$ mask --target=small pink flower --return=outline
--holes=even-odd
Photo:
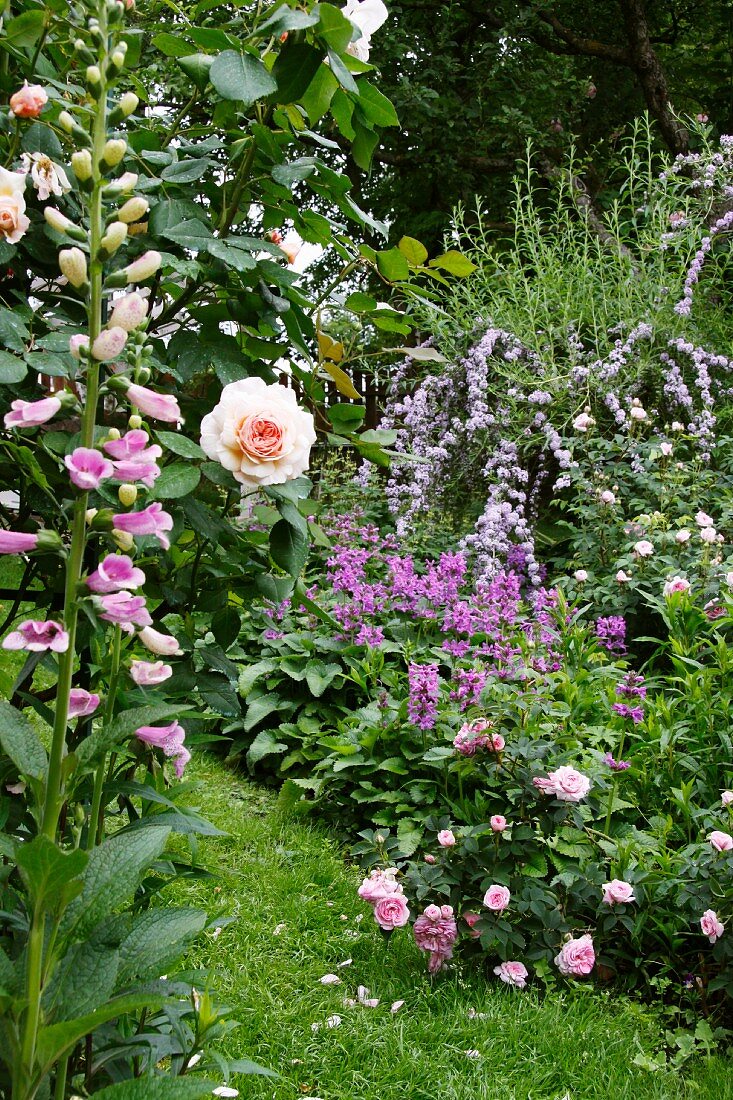
[[[612,906],[618,904],[625,904],[636,901],[633,891],[633,887],[629,884],[622,880],[614,879],[602,886],[603,895],[602,900],[607,905]]]
[[[130,666],[130,676],[138,686],[152,686],[164,682],[173,674],[171,666],[160,661],[150,662],[133,659]]]
[[[438,844],[442,847],[447,848],[455,846],[456,842],[456,838],[451,830],[441,830],[437,835]]]
[[[436,857],[429,853],[424,855],[424,862],[431,865],[436,863]]]
[[[497,833],[501,833],[506,829],[507,825],[506,818],[502,815],[493,815],[490,819],[491,830]]]
[[[631,582],[631,578],[624,570],[619,570],[617,573],[615,578],[618,584],[625,584]]]
[[[729,790],[722,791],[721,799],[722,805],[726,807],[733,805],[733,791]]]
[[[403,886],[396,881],[394,869],[390,868],[385,870],[375,869],[364,879],[358,890],[358,896],[363,900],[373,905],[382,898],[403,893]]]
[[[660,444],[660,449],[661,453],[664,457],[668,457],[672,454],[673,448],[672,444],[666,441],[665,441]]]
[[[717,532],[714,527],[704,527],[700,530],[699,534],[700,540],[709,545],[719,541]]]
[[[152,747],[160,748],[166,756],[174,758],[174,763],[176,774],[180,779],[186,764],[190,759],[190,754],[184,745],[185,732],[176,719],[167,726],[158,727],[150,726],[139,727],[134,733],[137,738]]]
[[[498,976],[501,981],[519,989],[525,989],[528,975],[528,970],[520,961],[508,961],[502,963],[494,968],[494,974]]]
[[[492,911],[497,912],[502,912],[509,904],[511,896],[509,889],[505,886],[498,884],[492,884],[486,892],[483,899],[483,904]]]
[[[698,511],[695,516],[695,521],[698,526],[702,528],[714,526],[714,521],[712,517],[702,511]]]
[[[37,118],[48,100],[48,95],[41,85],[30,85],[25,80],[23,86],[10,97],[9,105],[12,112],[17,118]]]
[[[600,495],[600,499],[602,503],[608,506],[615,504],[616,500],[615,494],[610,490],[604,490]]]
[[[140,569],[135,567],[131,558],[122,554],[111,554],[106,556],[95,571],[88,577],[86,582],[89,589],[96,593],[111,593],[126,589],[136,589],[145,583],[145,573]]]
[[[3,529],[0,533],[0,554],[21,554],[30,552],[36,549],[38,538],[37,534],[10,531]]]
[[[707,909],[704,913],[700,921],[702,933],[707,936],[711,944],[714,944],[719,937],[724,933],[725,926],[719,919],[716,912],[711,909]]]
[[[96,490],[103,481],[111,476],[113,472],[113,464],[94,448],[77,447],[71,454],[66,456],[64,461],[69,473],[70,480],[78,488],[84,491]]]
[[[471,911],[463,913],[463,919],[468,926],[469,930],[469,937],[476,939],[481,937],[481,931],[475,927],[477,923],[481,918],[480,913],[470,912]]]
[[[69,340],[69,351],[72,357],[77,360],[80,360],[81,356],[81,349],[88,349],[89,345],[89,336],[85,334],[73,334]]]
[[[563,801],[578,802],[586,796],[591,786],[590,779],[572,767],[563,765],[554,771],[549,773],[547,777],[534,777],[533,782],[534,786],[546,794]]]
[[[92,714],[98,708],[100,701],[100,696],[95,693],[90,693],[84,689],[78,688],[74,688],[70,690],[69,701],[68,718],[84,717]]]
[[[585,583],[588,579],[588,572],[584,569],[577,569],[573,575],[575,580],[579,583]]]
[[[555,963],[563,976],[587,976],[593,968],[595,963],[595,953],[592,938],[588,933],[578,938],[572,938],[564,943],[559,954],[555,958]]]
[[[104,620],[120,626],[123,630],[130,634],[134,633],[135,627],[150,627],[152,619],[146,607],[144,596],[133,596],[131,592],[123,590],[99,597],[97,601],[100,617]]]
[[[413,936],[418,947],[430,954],[428,966],[429,972],[434,973],[443,967],[446,961],[451,958],[454,944],[458,936],[458,930],[451,906],[429,905],[413,924]]]
[[[409,920],[410,912],[403,894],[391,894],[381,898],[374,904],[374,914],[375,920],[382,930],[390,931],[395,928],[405,926]]]
[[[640,540],[634,544],[633,551],[638,557],[643,558],[653,556],[654,552],[654,546],[649,540]]]
[[[6,428],[21,427],[34,427],[45,423],[56,416],[61,407],[62,403],[58,397],[48,397],[37,401],[31,402],[20,400],[14,400],[11,404],[12,411],[4,415],[4,423]]]
[[[687,529],[680,529],[675,535],[675,541],[680,545],[684,544],[689,540],[691,536],[691,532]]]
[[[162,421],[173,422],[181,421],[182,417],[177,400],[173,395],[160,394],[145,387],[134,384],[130,384],[126,392],[127,399],[140,410],[142,414]]]
[[[148,433],[141,429],[132,429],[117,439],[111,439],[103,444],[103,448],[113,459],[122,460],[136,459],[145,461],[150,460],[155,460],[162,455],[162,449],[157,445],[147,446],[149,439]]]
[[[127,332],[131,332],[142,324],[147,316],[148,305],[146,299],[136,292],[132,292],[118,299],[114,303],[112,313],[109,319],[110,326],[122,328]]]
[[[666,581],[663,590],[663,596],[669,597],[675,594],[687,593],[690,589],[690,582],[681,576],[674,576]]]
[[[487,747],[496,752],[501,752],[505,746],[505,740],[503,736],[499,734],[493,734],[489,733],[487,737],[488,744]]]
[[[45,621],[26,620],[3,640],[2,647],[8,650],[24,650],[32,652],[41,652],[47,650],[55,652],[64,652],[68,649],[69,641],[69,636],[60,623],[51,620]]]
[[[162,656],[170,656],[179,655],[183,652],[176,638],[162,633],[149,626],[142,628],[138,635],[141,642],[145,645],[147,649],[156,654]]]
[[[153,502],[145,509],[137,512],[117,514],[113,515],[113,524],[116,529],[128,532],[134,536],[154,535],[164,549],[170,548],[170,541],[164,533],[171,530],[173,526],[172,516],[162,510],[162,505],[158,502]]]
[[[125,483],[132,483],[140,481],[151,489],[161,472],[160,467],[154,462],[147,462],[134,459],[114,461],[113,480]]]
[[[721,851],[728,851],[733,850],[733,836],[723,831],[715,830],[708,835],[707,839],[714,849]]]

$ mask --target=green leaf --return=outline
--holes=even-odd
[[[63,160],[64,154],[61,144],[55,132],[48,126],[39,122],[34,122],[26,130],[21,141],[21,148],[26,152],[30,153],[39,152],[58,162]]]
[[[402,819],[398,824],[396,836],[399,842],[399,850],[401,855],[407,858],[413,855],[419,846],[423,835],[423,830],[413,822],[408,819]]]
[[[327,664],[319,660],[307,662],[305,679],[311,692],[315,697],[320,697],[326,689],[342,671],[341,665],[333,663]]]
[[[180,38],[167,32],[163,32],[152,38],[151,44],[167,57],[183,57],[191,55],[191,45]]]
[[[299,102],[300,98],[305,94],[322,64],[322,53],[313,47],[304,43],[288,42],[278,55],[272,70],[272,75],[277,83],[275,97],[278,103],[285,105]]]
[[[289,746],[285,744],[277,741],[270,730],[263,730],[257,736],[252,743],[247,753],[247,761],[249,765],[254,765],[266,755],[279,754],[285,752]]]
[[[377,308],[377,300],[368,294],[361,292],[353,292],[347,298],[344,304],[346,309],[356,312],[369,312]]]
[[[190,158],[182,161],[176,161],[164,168],[160,178],[168,183],[186,184],[199,179],[209,172],[211,162],[205,158]]]
[[[316,29],[316,33],[319,37],[323,38],[331,49],[341,53],[345,51],[351,40],[354,33],[354,27],[350,20],[345,16],[340,8],[327,3],[320,3],[318,9],[320,17]]]
[[[0,384],[13,384],[18,383],[24,380],[28,372],[28,364],[22,359],[4,350],[0,350]]]
[[[168,909],[154,908],[135,918],[128,933],[120,944],[120,982],[134,979],[156,978],[180,955],[187,944],[203,930],[207,920],[205,911],[191,908]]]
[[[297,182],[307,178],[316,171],[316,165],[315,158],[300,158],[299,160],[287,163],[279,164],[274,166],[271,173],[272,177],[276,182],[288,187],[290,187]]]
[[[312,12],[307,12],[289,7],[286,3],[279,7],[266,19],[256,26],[254,33],[258,36],[280,35],[286,32],[305,29],[315,25],[319,22],[319,16],[318,9]]]
[[[411,266],[419,266],[424,264],[428,257],[428,251],[421,242],[408,236],[403,236],[398,243],[398,248]]]
[[[328,66],[321,65],[305,91],[300,97],[300,103],[305,110],[312,125],[316,124],[327,112],[336,91],[339,87],[339,83]]]
[[[459,277],[464,277],[469,275],[476,269],[476,265],[471,262],[464,254],[456,250],[448,250],[447,252],[429,261],[429,266],[438,268]]]
[[[379,127],[394,126],[399,126],[399,120],[395,109],[390,100],[373,85],[363,78],[358,84],[359,96],[356,109],[360,110],[367,122]]]
[[[50,984],[44,989],[43,1004],[46,1015],[53,1013],[56,1022],[66,1021],[93,1012],[112,997],[116,988],[119,965],[119,951],[104,945],[95,945],[86,942],[73,945],[55,969]]]
[[[87,853],[80,849],[64,852],[46,836],[38,835],[32,840],[16,847],[16,861],[23,881],[35,904],[53,910],[59,910],[81,890],[82,884],[80,877],[87,864]]]
[[[158,235],[194,251],[206,248],[210,242],[214,239],[211,232],[200,220],[193,218],[184,221],[170,228],[162,228],[157,231]]]
[[[261,61],[249,54],[241,54],[229,49],[216,56],[211,66],[209,75],[211,82],[216,90],[223,98],[241,102],[247,108],[259,99],[269,96],[277,90],[277,83]]]
[[[83,877],[82,892],[72,901],[61,920],[60,935],[68,935],[72,930],[77,938],[81,937],[104,917],[129,900],[137,887],[141,873],[163,852],[171,829],[155,827],[112,836],[91,851]]]
[[[178,58],[178,64],[183,71],[188,75],[194,84],[200,91],[204,90],[209,81],[210,69],[214,59],[211,55],[203,53],[196,53]]]
[[[363,421],[366,413],[365,406],[343,403],[336,403],[325,409],[329,420],[337,432],[349,432],[357,430]]]
[[[344,89],[354,94],[358,94],[358,88],[355,81],[337,53],[330,49],[328,55],[331,68],[339,83]]]
[[[248,706],[247,713],[243,725],[244,730],[248,731],[254,728],[259,722],[272,713],[280,710],[282,706],[282,699],[277,695],[270,695],[254,700]]]
[[[237,639],[241,626],[241,619],[240,612],[234,607],[225,607],[215,613],[211,621],[211,629],[219,645],[225,650]]]
[[[208,253],[235,270],[242,272],[254,269],[257,265],[256,259],[252,254],[250,249],[239,246],[235,240],[224,240],[212,239],[206,243],[205,248]]]
[[[154,499],[175,499],[187,496],[193,492],[199,484],[201,473],[198,467],[176,463],[164,468],[155,483],[153,493]]]
[[[546,858],[539,852],[530,851],[523,856],[522,874],[531,877],[545,877],[548,872],[548,866]]]
[[[408,262],[402,252],[397,248],[393,248],[389,250],[378,252],[376,258],[377,267],[381,275],[390,282],[407,280],[410,274]]]
[[[215,712],[226,717],[239,717],[241,713],[240,701],[235,687],[226,676],[215,673],[199,672],[196,678],[196,687],[203,701]]]
[[[45,24],[45,11],[42,7],[27,11],[8,21],[4,28],[4,38],[12,46],[20,49],[32,47],[38,42],[44,32]]]
[[[354,138],[351,149],[352,156],[357,165],[365,171],[369,169],[373,153],[380,139],[376,132],[363,126],[360,122],[355,120],[354,125]]]
[[[308,538],[282,518],[273,527],[270,532],[270,552],[275,563],[292,576],[297,577],[300,573],[307,559],[309,551]]]
[[[216,1083],[197,1077],[162,1077],[156,1076],[115,1084],[94,1093],[96,1100],[190,1100],[211,1094]]]
[[[30,339],[29,329],[20,311],[0,307],[0,343],[16,352],[26,352],[26,342]]]
[[[167,431],[157,431],[156,437],[160,444],[168,450],[180,456],[198,460],[205,458],[205,455],[199,445],[182,433]]]
[[[22,775],[37,779],[45,777],[48,764],[46,752],[33,727],[26,716],[8,703],[0,700],[0,745]]]

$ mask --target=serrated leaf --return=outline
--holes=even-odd
[[[199,484],[201,472],[197,466],[180,464],[176,463],[164,468],[155,483],[152,496],[159,500],[176,499],[190,495]]]
[[[280,697],[276,695],[270,695],[254,700],[249,704],[243,725],[245,731],[249,731],[261,721],[272,713],[279,710],[282,705],[282,701]]]
[[[199,460],[206,458],[205,454],[199,445],[182,433],[166,431],[156,431],[156,437],[160,444],[168,450],[182,457]]]
[[[151,1077],[115,1084],[95,1093],[96,1100],[195,1100],[199,1097],[211,1095],[216,1083],[202,1078],[193,1076]]]
[[[45,776],[48,764],[46,752],[35,731],[25,715],[5,701],[0,701],[0,746],[18,769],[21,775],[26,775],[36,779],[41,779]]]
[[[320,697],[326,689],[342,671],[341,665],[333,663],[327,663],[318,660],[308,662],[305,673],[306,682],[312,694],[316,697]]]
[[[43,1003],[45,1014],[53,1016],[55,1022],[65,1021],[93,1012],[111,998],[116,988],[119,963],[119,954],[117,950],[101,945],[94,945],[86,942],[73,945],[54,970],[51,981],[44,991]]]
[[[119,945],[120,967],[120,982],[149,977],[158,977],[170,961],[181,954],[186,945],[203,930],[206,923],[206,912],[192,908],[170,909],[155,908],[147,911],[135,919],[128,933]]]
[[[42,905],[51,910],[59,909],[76,894],[80,892],[82,885],[80,877],[87,863],[87,853],[79,849],[68,852],[63,851],[47,837],[42,834],[16,848],[16,861],[25,886],[36,905]]]
[[[263,730],[257,736],[252,743],[247,753],[247,760],[250,765],[257,763],[266,755],[279,754],[287,751],[288,746],[281,742],[277,742],[271,730]]]
[[[13,384],[18,383],[24,380],[28,372],[28,364],[21,358],[1,349],[0,352],[0,384]]]

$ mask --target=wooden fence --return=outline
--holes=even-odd
[[[387,388],[385,384],[377,381],[371,372],[357,369],[349,369],[349,377],[360,397],[359,401],[350,399],[339,393],[334,382],[328,381],[324,383],[326,393],[325,400],[325,407],[338,403],[361,404],[365,406],[366,412],[363,428],[377,428],[386,402]],[[279,376],[280,383],[294,390],[298,398],[302,396],[301,388],[297,380],[290,374],[284,373]]]

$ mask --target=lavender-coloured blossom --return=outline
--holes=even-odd
[[[438,666],[434,664],[423,665],[411,662],[408,669],[409,689],[408,716],[411,723],[422,730],[428,730],[434,728],[437,718],[437,705],[439,697],[440,685],[438,674]]]
[[[618,654],[622,654],[626,652],[625,638],[626,634],[626,624],[623,616],[609,616],[596,619],[595,630],[596,637],[601,646],[610,652]]]

